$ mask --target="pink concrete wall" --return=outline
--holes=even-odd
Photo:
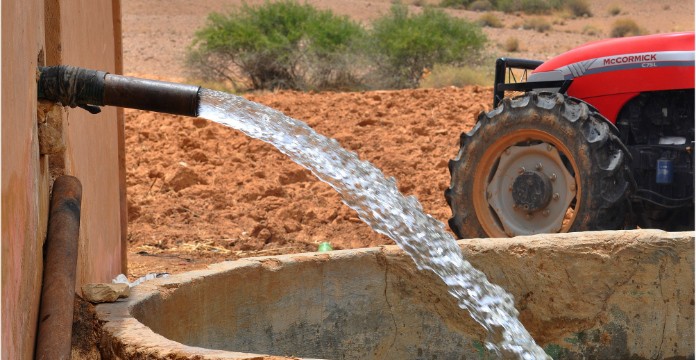
[[[40,292],[42,264],[42,246],[45,229],[40,226],[41,219],[47,215],[40,211],[40,203],[46,201],[38,194],[41,187],[37,127],[36,96],[35,74],[40,51],[43,46],[43,2],[35,0],[17,1],[2,0],[2,224],[2,359],[26,359],[32,357]]]
[[[78,266],[78,287],[85,282],[108,281],[123,270],[125,223],[123,177],[123,123],[116,109],[105,109],[101,115],[92,116],[77,108],[57,113],[63,123],[63,136],[66,148],[63,155],[40,155],[37,122],[36,75],[37,65],[62,63],[96,68],[112,72],[120,72],[120,1],[2,0],[2,7],[2,246],[2,359],[31,359],[33,354],[42,276],[42,248],[45,238],[50,179],[50,171],[78,176],[83,185],[83,197]],[[56,157],[61,157],[62,168],[48,167]]]
[[[66,146],[66,173],[76,176],[82,182],[83,192],[83,200],[78,259],[77,280],[78,284],[88,282],[108,282],[121,272],[121,249],[116,245],[121,243],[120,200],[118,157],[119,151],[118,135],[119,127],[123,125],[117,121],[117,110],[113,107],[103,107],[100,114],[94,115],[79,108],[68,110],[65,138]],[[115,73],[117,69],[115,53],[114,20],[111,1],[73,0],[62,2],[60,7],[62,63],[66,64]],[[102,221],[109,218],[113,221]]]

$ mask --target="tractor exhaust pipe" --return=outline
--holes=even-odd
[[[98,106],[114,106],[187,116],[197,117],[198,111],[200,87],[196,86],[137,78],[111,74],[105,72],[64,65],[39,68],[40,75],[38,83],[38,98],[60,103],[64,106],[74,107],[78,106],[97,114],[100,110]]]

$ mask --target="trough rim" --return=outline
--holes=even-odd
[[[341,250],[335,250],[330,252],[311,252],[246,258],[210,264],[206,269],[197,270],[171,275],[165,278],[156,278],[140,284],[131,288],[129,297],[112,303],[99,304],[95,308],[97,318],[102,324],[102,338],[107,337],[111,341],[115,341],[135,352],[143,352],[148,355],[155,353],[161,358],[174,355],[176,359],[194,359],[227,360],[250,359],[257,360],[308,359],[304,358],[219,350],[186,345],[167,338],[155,332],[132,315],[131,311],[142,302],[165,293],[173,291],[180,287],[212,275],[219,275],[247,268],[263,268],[268,260],[280,261],[280,266],[300,260],[307,261],[308,259],[324,261],[335,260],[348,257],[363,256],[374,257],[387,253],[406,255],[395,245],[387,245],[378,247]],[[154,347],[162,350],[152,351]]]
[[[303,358],[239,352],[206,348],[186,345],[167,338],[155,332],[135,318],[130,311],[139,304],[155,296],[174,291],[180,287],[212,275],[219,275],[245,268],[264,268],[264,263],[271,259],[280,263],[279,267],[289,263],[311,259],[325,261],[358,256],[374,257],[379,256],[408,256],[396,245],[385,245],[377,247],[341,250],[336,250],[329,252],[313,252],[246,258],[212,264],[205,269],[185,272],[151,280],[130,288],[130,297],[111,303],[98,304],[95,308],[96,317],[101,324],[101,346],[108,346],[112,351],[116,348],[125,349],[128,355],[137,354],[143,358],[192,359],[228,360],[237,359],[271,360],[292,359],[306,359]],[[523,236],[512,238],[478,239],[468,239],[456,240],[466,257],[467,248],[476,251],[497,251],[522,246],[532,249],[558,247],[560,242],[582,250],[586,245],[598,243],[597,238],[610,235],[617,236],[621,233],[641,232],[633,237],[634,242],[643,242],[653,238],[676,239],[687,237],[694,241],[695,231],[675,232],[671,233],[660,230],[643,229],[637,230],[604,231]]]

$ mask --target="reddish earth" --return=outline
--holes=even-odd
[[[217,261],[237,259],[241,257],[315,251],[320,242],[329,241],[335,249],[367,247],[393,243],[390,239],[376,234],[358,218],[355,212],[343,204],[335,191],[269,145],[229,128],[205,120],[128,110],[126,115],[129,227],[129,271],[132,278],[153,271],[179,272]],[[450,214],[442,193],[449,183],[447,161],[457,153],[459,133],[470,129],[476,116],[492,96],[490,89],[473,86],[465,88],[430,89],[355,93],[314,93],[282,92],[247,95],[248,99],[276,108],[293,117],[305,121],[318,132],[336,139],[345,147],[397,179],[401,192],[419,198],[427,212],[444,222]]]
[[[150,272],[180,272],[204,266],[209,263],[252,256],[314,251],[320,242],[328,241],[337,249],[392,244],[390,240],[373,232],[342,202],[334,191],[270,146],[235,131],[204,120],[126,110],[127,185],[129,216],[129,277],[135,278]],[[447,161],[456,155],[460,132],[470,129],[477,114],[491,104],[491,88],[465,87],[385,92],[345,93],[311,93],[281,92],[244,95],[249,99],[271,106],[307,123],[320,133],[335,138],[344,146],[396,178],[402,191],[419,199],[428,213],[443,222],[451,215],[442,194],[449,181]],[[649,33],[694,30],[694,1],[618,0],[614,1],[588,0],[594,16],[574,19],[560,13],[544,16],[552,28],[543,33],[520,28],[527,15],[495,13],[505,27],[483,29],[490,40],[486,52],[488,57],[502,56],[545,59],[586,42],[606,37],[616,18],[632,18]],[[225,11],[240,5],[242,0],[122,0],[124,68],[126,74],[175,81],[187,81],[184,61],[186,50],[196,30],[211,11]],[[366,22],[388,11],[392,0],[309,0],[309,4]],[[510,37],[519,38],[520,51],[506,54],[501,45]],[[473,20],[478,19],[482,13],[462,10],[447,10],[451,14]],[[412,0],[405,4],[438,4],[438,0]],[[607,11],[614,6],[620,9],[620,16],[610,16]],[[249,0],[249,4],[259,4],[262,0]],[[419,6],[411,5],[412,11],[419,11]]]

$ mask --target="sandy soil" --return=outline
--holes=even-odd
[[[202,267],[209,263],[251,256],[314,251],[320,242],[329,241],[337,249],[392,244],[391,240],[376,234],[358,219],[355,213],[344,205],[334,191],[270,146],[217,124],[203,120],[130,110],[126,110],[127,183],[129,218],[129,277],[136,278],[150,272],[180,272]],[[349,93],[313,93],[281,92],[246,94],[248,99],[270,106],[307,123],[320,133],[335,138],[344,146],[396,178],[402,191],[419,199],[427,212],[443,222],[451,215],[442,194],[449,181],[447,161],[457,153],[459,133],[470,129],[477,114],[491,105],[491,88],[472,86],[463,88],[428,89],[404,91]],[[694,29],[694,3],[690,1],[617,0],[613,1],[591,1],[594,17],[567,20],[560,15],[548,16],[548,22],[556,22],[546,34],[518,29],[525,16],[498,13],[507,25],[502,29],[485,29],[490,41],[490,54],[545,59],[590,40],[605,37],[615,18],[630,17],[651,33]],[[239,5],[241,0],[122,0],[124,62],[125,74],[175,81],[187,81],[183,60],[195,29],[203,24],[208,13]],[[365,22],[388,10],[391,0],[314,0],[307,2]],[[506,55],[498,46],[512,35],[520,40],[521,52]],[[451,11],[456,15],[475,20],[482,14],[468,11]],[[618,17],[608,16],[607,9],[614,4],[623,10]],[[600,29],[597,35],[581,34],[588,25]]]
[[[133,276],[151,271],[155,257],[173,263],[162,270],[173,272],[214,261],[250,256],[315,251],[320,242],[329,241],[335,249],[366,247],[393,243],[390,239],[376,234],[358,219],[356,213],[343,204],[335,191],[269,145],[218,124],[203,120],[130,110],[126,112],[130,261],[130,271]],[[428,213],[444,222],[450,214],[442,194],[448,183],[447,160],[456,155],[459,133],[472,127],[475,117],[492,96],[488,88],[468,87],[387,92],[345,93],[309,93],[283,92],[248,95],[249,99],[280,110],[295,118],[302,119],[320,133],[337,139],[342,146],[355,152],[398,180],[400,191],[417,196]]]

